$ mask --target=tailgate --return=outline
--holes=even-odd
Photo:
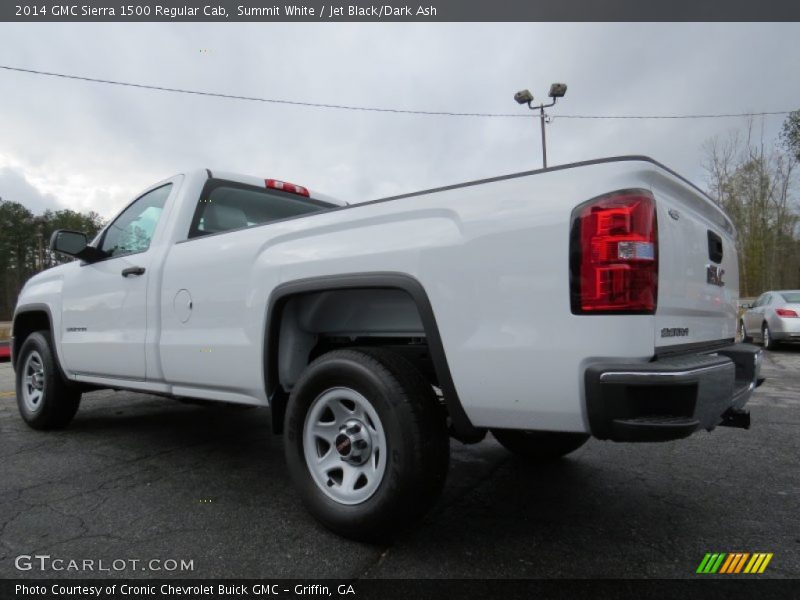
[[[652,186],[657,208],[659,265],[658,297],[655,324],[655,349],[677,350],[680,345],[709,343],[724,340],[731,342],[735,337],[738,295],[738,264],[732,224],[722,211],[704,194],[665,171],[654,171]]]

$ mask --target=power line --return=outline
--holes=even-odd
[[[256,97],[185,89],[111,80],[0,65],[0,69],[16,72],[96,83],[167,92],[257,102],[299,106],[303,107],[372,112],[435,116],[444,116],[490,118],[531,118],[527,113],[496,113],[433,111],[359,106],[298,101],[282,99]],[[581,115],[561,114],[550,118],[556,119],[690,119],[752,117],[774,115],[785,115],[794,111],[785,110],[737,113],[707,114],[643,115]]]
[[[795,111],[762,111],[760,112],[732,113],[708,114],[659,115],[548,115],[550,119],[556,120],[561,118],[570,119],[648,119],[694,119],[717,118],[750,117],[790,114]]]

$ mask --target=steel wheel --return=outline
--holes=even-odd
[[[23,382],[22,389],[22,399],[27,409],[32,413],[36,412],[41,409],[45,385],[45,374],[43,361],[41,355],[36,351],[32,351],[28,356],[23,366],[22,371]]]
[[[324,525],[336,533],[359,541],[385,542],[408,527],[433,505],[443,486],[449,462],[449,443],[445,416],[430,383],[415,365],[400,355],[382,348],[349,348],[330,351],[316,358],[305,370],[292,389],[284,417],[285,453],[289,472],[307,508]]]
[[[335,387],[325,391],[315,399],[308,411],[303,430],[303,448],[307,466],[316,485],[329,497],[339,503],[347,505],[359,504],[370,498],[378,488],[386,471],[387,444],[383,427],[377,413],[365,396],[351,388]]]
[[[81,396],[80,388],[71,384],[62,377],[52,345],[50,331],[37,331],[32,333],[23,340],[20,347],[18,357],[19,362],[15,371],[15,386],[17,405],[23,419],[32,428],[42,430],[63,428],[69,424],[79,407]]]

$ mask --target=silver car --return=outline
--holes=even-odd
[[[743,305],[746,310],[740,318],[739,329],[740,337],[744,341],[760,340],[766,349],[773,349],[778,343],[792,341],[800,342],[800,290],[765,291],[751,306]]]

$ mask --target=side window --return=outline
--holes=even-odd
[[[143,252],[148,249],[166,201],[171,190],[172,184],[167,184],[143,195],[121,213],[117,218],[108,228],[101,242],[100,248],[110,256],[118,256]]]
[[[220,180],[211,180],[199,201],[189,233],[189,239],[213,233],[235,230],[262,224],[277,220],[320,211],[335,207],[329,203],[299,195]]]

